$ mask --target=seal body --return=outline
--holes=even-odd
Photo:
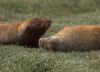
[[[38,47],[39,39],[41,37],[42,37],[50,26],[51,24],[51,20],[45,20],[38,18],[34,18],[27,20],[23,22],[15,24],[0,24],[0,44],[16,44],[24,46],[33,47]]]
[[[100,48],[100,26],[95,26],[91,25],[93,26],[89,25],[91,26],[87,25],[84,25],[80,26],[73,26],[65,27],[60,31],[54,35],[46,38],[41,38],[39,41],[39,43],[41,47],[49,50],[58,51],[84,51],[99,50]]]

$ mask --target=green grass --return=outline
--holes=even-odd
[[[51,19],[53,22],[51,27],[47,32],[45,36],[51,36],[62,28],[67,25],[82,25],[86,24],[93,25],[91,24],[100,25],[100,1],[98,0],[0,0],[0,21],[3,22],[17,22],[33,17],[38,17],[47,19]],[[20,46],[12,45],[0,45],[0,72],[100,72],[100,51],[82,52],[69,52],[65,53],[61,52],[57,52],[47,51],[40,48],[37,49],[33,48],[25,48]]]

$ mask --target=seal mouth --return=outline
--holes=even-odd
[[[43,48],[47,49],[47,43],[48,45],[47,40],[47,38],[40,38],[39,41],[39,46]]]
[[[39,46],[44,48],[45,47],[45,43],[43,42],[45,42],[45,38],[40,38],[39,41]]]
[[[50,36],[52,37],[42,38],[40,38],[39,41],[39,47],[40,47],[47,50],[51,50],[55,51],[56,49],[56,47],[58,39],[54,37]]]

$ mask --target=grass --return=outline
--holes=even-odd
[[[47,19],[52,19],[53,21],[51,28],[48,31],[45,36],[51,36],[62,28],[67,25],[82,25],[87,24],[92,25],[100,25],[100,1],[98,0],[0,0],[0,21],[3,22],[16,22],[20,21],[33,17],[39,17]],[[82,52],[69,52],[65,53],[61,52],[53,52],[44,50],[40,48],[37,49],[33,48],[25,48],[20,46],[12,45],[0,45],[0,72],[100,72],[100,51]]]

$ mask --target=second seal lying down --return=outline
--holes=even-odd
[[[83,25],[85,26],[74,26],[64,27],[64,29],[63,29],[54,35],[46,38],[41,38],[39,41],[40,46],[45,49],[56,51],[84,51],[99,50],[100,48],[100,26],[89,26],[85,25],[87,26]]]

